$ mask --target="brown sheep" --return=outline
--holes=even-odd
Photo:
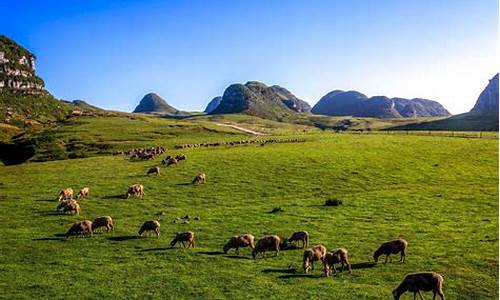
[[[79,191],[79,192],[76,197],[77,200],[81,199],[86,198],[88,197],[90,192],[90,188],[89,187],[85,187],[83,188]]]
[[[92,223],[92,231],[95,232],[98,228],[102,227],[106,227],[106,231],[109,232],[109,230],[114,230],[114,227],[112,218],[109,216],[100,216],[102,217],[97,217]]]
[[[126,196],[127,200],[131,195],[142,198],[144,195],[144,186],[140,184],[135,184],[131,186],[128,189]]]
[[[159,176],[160,176],[160,168],[156,166],[153,167],[150,168],[150,170],[149,168],[146,175],[155,174]]]
[[[309,240],[309,233],[306,231],[300,231],[292,234],[292,235],[288,240],[289,243],[301,241],[302,243],[302,248],[304,248],[308,246]]]
[[[345,270],[344,269],[344,265],[347,265],[350,274],[352,271],[351,266],[348,260],[348,253],[346,249],[340,248],[336,250],[331,252],[327,252],[323,259],[324,271],[327,278],[331,272],[330,267],[332,267],[335,272],[336,273],[337,273],[337,269],[335,268],[335,264],[340,263],[341,263],[341,271]]]
[[[404,279],[401,283],[392,293],[395,300],[401,299],[400,296],[407,291],[414,293],[414,300],[416,297],[417,292],[422,300],[424,299],[420,291],[433,291],[434,296],[433,299],[435,300],[437,294],[443,300],[445,299],[442,289],[443,283],[443,278],[440,274],[433,272],[421,272],[419,273],[413,273],[406,275]]]
[[[267,250],[272,250],[276,251],[276,256],[278,256],[280,251],[280,247],[281,241],[280,237],[276,235],[268,235],[258,240],[253,250],[252,251],[252,256],[254,260],[259,253],[263,253],[264,257]]]
[[[192,182],[194,184],[202,184],[206,183],[206,174],[202,173],[196,175]]]
[[[57,210],[58,210],[64,213],[70,213],[79,215],[80,211],[80,206],[76,200],[64,200],[57,206]]]
[[[72,188],[67,188],[61,191],[60,192],[58,196],[58,200],[59,202],[63,200],[70,199],[72,199],[74,193]]]
[[[402,239],[397,239],[399,240],[395,240],[383,243],[374,253],[373,257],[375,262],[378,262],[378,258],[382,255],[386,255],[385,261],[384,264],[386,264],[390,254],[395,254],[400,253],[401,257],[399,261],[404,263],[405,262],[405,258],[407,253],[408,243],[406,240]]]
[[[243,234],[235,236],[234,236],[229,239],[227,243],[223,246],[223,252],[227,254],[228,251],[233,248],[236,248],[236,251],[239,255],[239,248],[248,247],[249,247],[253,250],[255,246],[254,237],[253,235],[249,234]]]
[[[159,239],[160,233],[160,224],[159,222],[155,220],[150,220],[152,221],[148,221],[144,222],[139,231],[138,233],[141,237],[146,231],[154,231],[156,234],[158,239]]]
[[[317,261],[322,261],[327,251],[326,247],[322,245],[317,245],[309,249],[306,249],[303,254],[303,268],[306,274],[311,268],[314,269],[314,262]]]
[[[67,238],[72,235],[80,234],[84,235],[89,233],[91,237],[92,235],[92,222],[88,220],[85,220],[74,223],[65,235],[66,239]]]
[[[188,232],[178,232],[170,244],[171,248],[172,248],[179,242],[181,242],[184,248],[186,248],[185,242],[188,242],[187,247],[188,248],[191,246],[193,249],[195,246],[195,239],[194,232],[190,231],[186,231]]]

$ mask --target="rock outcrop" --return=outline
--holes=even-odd
[[[490,79],[488,84],[482,92],[476,102],[476,103],[470,112],[473,113],[499,113],[499,75],[498,73],[491,79]]]
[[[35,56],[23,47],[5,36],[0,35],[0,92],[5,90],[16,91],[21,91],[25,93],[34,94],[44,93],[44,81],[35,74]]]
[[[218,97],[213,98],[208,104],[204,112],[209,113],[210,113],[216,109],[219,105],[222,99],[222,97],[220,96],[216,96]]]
[[[349,91],[335,90],[322,97],[318,103],[312,108],[311,112],[317,114],[335,116],[346,116],[363,117],[386,118],[417,117],[447,116],[451,114],[440,104],[436,101],[418,98],[413,99],[395,98],[390,98],[383,96],[375,96],[369,98],[365,95],[356,91]]]
[[[226,89],[220,102],[216,109],[211,112],[211,114],[243,113],[269,119],[278,120],[282,120],[295,114],[307,110],[307,103],[297,98],[287,90],[278,86],[268,86],[262,82],[254,81],[250,81],[245,84],[232,84]]]
[[[158,114],[175,115],[181,112],[175,108],[171,106],[162,98],[158,95],[154,93],[149,93],[144,96],[138,105],[133,112],[136,113],[151,113]]]

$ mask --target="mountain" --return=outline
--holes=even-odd
[[[498,73],[491,79],[490,79],[488,84],[484,90],[483,90],[471,111],[471,113],[499,113],[499,75]]]
[[[499,131],[499,74],[497,73],[489,82],[485,89],[480,94],[474,106],[470,112],[452,116],[451,117],[433,121],[410,124],[403,126],[396,127],[390,129],[401,130],[443,130],[466,131]]]
[[[149,93],[144,96],[141,100],[138,105],[133,112],[136,113],[155,113],[159,114],[176,115],[182,112],[171,106],[162,98],[158,95],[154,93]]]
[[[365,95],[356,91],[350,91],[334,90],[321,98],[319,102],[312,108],[311,113],[316,114],[335,116],[346,116],[363,117],[386,118],[417,117],[446,116],[451,114],[439,103],[431,100],[417,98],[413,99],[395,98],[390,98],[383,96],[375,96],[369,98]]]
[[[300,111],[307,110],[307,106],[301,100],[297,98],[287,90],[278,86],[268,86],[262,82],[254,81],[250,81],[245,84],[232,84],[225,90],[219,105],[209,114],[243,113],[256,116],[280,121],[294,115]]]
[[[220,96],[216,96],[218,97],[213,98],[208,104],[204,112],[209,113],[210,113],[216,109],[219,105],[222,99],[222,97]]]

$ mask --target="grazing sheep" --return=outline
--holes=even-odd
[[[90,234],[91,237],[92,235],[92,222],[88,220],[85,220],[74,223],[65,235],[66,238],[73,235],[80,234],[84,235],[85,234]]]
[[[160,173],[160,168],[156,166],[153,167],[152,166],[149,170],[148,168],[147,175],[154,174],[158,175],[159,177]]]
[[[167,167],[174,164],[177,164],[177,160],[175,158],[171,157],[168,158],[162,161],[162,164],[167,166]]]
[[[154,231],[156,234],[158,239],[159,239],[160,233],[160,224],[159,222],[155,220],[150,220],[152,221],[148,221],[144,222],[139,231],[138,233],[141,237],[146,231]]]
[[[182,155],[177,155],[175,158],[177,161],[186,160],[186,155],[184,154],[180,154]]]
[[[311,268],[314,269],[314,262],[317,261],[322,261],[327,251],[326,247],[322,245],[317,245],[309,249],[306,249],[303,254],[303,268],[306,274]]]
[[[142,198],[144,195],[144,186],[140,184],[135,184],[131,186],[128,189],[126,196],[127,200],[131,195]]]
[[[425,298],[421,295],[421,291],[433,291],[434,296],[433,299],[435,300],[437,294],[443,300],[445,299],[442,289],[443,282],[443,278],[440,274],[433,272],[421,272],[419,273],[413,273],[406,275],[404,279],[401,283],[392,293],[395,300],[400,299],[400,296],[407,291],[414,293],[414,300],[416,297],[417,292],[422,300]]]
[[[272,250],[276,251],[276,256],[278,256],[280,251],[280,247],[281,241],[280,237],[276,235],[267,235],[269,236],[265,236],[259,240],[257,242],[253,250],[252,251],[252,256],[254,260],[259,253],[263,253],[264,257],[267,250]]]
[[[171,242],[170,245],[172,248],[179,242],[181,242],[184,248],[186,248],[185,242],[188,242],[187,247],[188,248],[191,246],[193,249],[195,246],[195,239],[194,232],[190,231],[186,231],[188,232],[178,232],[174,238]]]
[[[254,236],[250,234],[242,234],[240,235],[234,236],[229,239],[227,243],[223,246],[223,252],[227,254],[228,251],[233,248],[237,248],[236,249],[237,254],[239,254],[239,248],[248,247],[249,247],[253,250],[255,246],[254,240]]]
[[[323,259],[324,271],[327,278],[331,272],[330,267],[332,267],[336,274],[338,272],[337,271],[334,264],[341,263],[341,271],[345,270],[344,269],[344,265],[347,265],[350,274],[352,271],[351,266],[348,260],[348,253],[346,249],[340,248],[336,250],[331,252],[327,252],[324,257]]]
[[[80,206],[76,200],[64,200],[60,202],[56,209],[61,212],[66,213],[70,213],[79,215],[80,211]]]
[[[109,232],[109,230],[113,230],[114,228],[113,221],[111,217],[109,216],[100,216],[102,217],[97,217],[92,223],[92,231],[95,232],[98,228],[102,227],[106,227],[106,231]]]
[[[83,188],[79,191],[79,192],[76,197],[77,200],[81,199],[86,198],[88,197],[90,192],[90,188],[89,187],[85,187]]]
[[[306,231],[300,231],[292,234],[292,235],[288,240],[289,243],[301,241],[302,243],[302,248],[304,248],[308,246],[309,240],[309,233]]]
[[[61,190],[58,196],[58,200],[59,202],[63,200],[70,199],[74,198],[73,197],[73,193],[74,193],[72,188],[68,188]]]
[[[206,175],[205,173],[201,173],[196,175],[192,182],[194,184],[202,184],[206,183]]]
[[[373,257],[375,262],[378,262],[378,258],[382,255],[386,255],[386,256],[384,264],[386,264],[390,254],[394,254],[401,253],[400,263],[401,262],[405,263],[405,259],[407,252],[408,244],[406,240],[402,239],[397,239],[399,240],[395,240],[383,243],[374,253]]]

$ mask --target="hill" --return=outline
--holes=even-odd
[[[232,84],[225,90],[219,105],[209,114],[225,114],[242,113],[269,119],[282,121],[293,117],[300,110],[304,109],[303,103],[287,90],[277,86],[268,86],[262,82],[254,81],[250,81],[245,84]]]
[[[467,113],[452,116],[444,119],[431,121],[418,122],[401,126],[390,128],[392,130],[443,130],[466,131],[499,131],[499,76],[497,73],[489,82],[485,89],[481,93],[471,111]]]
[[[316,114],[336,116],[372,117],[376,118],[427,117],[448,116],[449,112],[440,104],[436,101],[418,98],[413,99],[395,98],[390,98],[383,96],[376,96],[369,98],[365,95],[356,91],[349,91],[345,92],[341,90],[334,90],[321,98],[319,102],[312,108],[311,112]]]
[[[183,113],[175,108],[171,106],[161,97],[155,93],[147,93],[141,100],[138,105],[133,112],[136,113],[151,113],[156,114],[177,115]]]

